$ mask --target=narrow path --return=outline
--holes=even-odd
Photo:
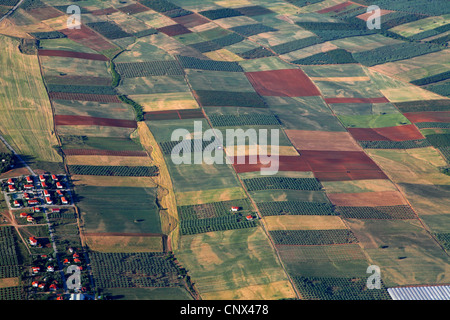
[[[3,136],[0,135],[0,139],[5,145],[15,156],[23,165],[23,166],[27,168],[31,175],[37,175],[28,165],[21,157],[3,137]]]

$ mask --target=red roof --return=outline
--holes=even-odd
[[[25,212],[21,212],[23,213],[20,213],[20,217],[26,217],[29,215]]]
[[[12,178],[9,178],[7,182],[11,184],[14,183]]]

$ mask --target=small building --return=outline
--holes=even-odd
[[[25,193],[24,192],[23,197],[25,200],[29,200],[30,198],[30,194],[29,193]]]
[[[49,210],[49,212],[54,213],[60,213],[60,209],[58,208],[53,208]]]
[[[16,207],[20,207],[21,205],[18,200],[14,200],[13,204],[15,208]]]
[[[39,272],[40,271],[40,267],[32,267],[32,272],[35,274]]]
[[[79,254],[75,252],[73,255],[73,258],[79,258]]]
[[[46,180],[44,175],[39,175],[39,178],[40,182],[45,182]]]
[[[26,179],[27,183],[32,184],[34,182],[31,176],[27,176]]]
[[[75,258],[74,261],[74,263],[81,263],[81,260],[77,258]]]
[[[48,187],[46,183],[44,182],[41,183],[42,188],[47,188]]]
[[[45,283],[40,283],[38,286],[39,289],[45,289]]]
[[[50,197],[46,197],[45,199],[47,204],[50,205],[54,204],[53,203],[53,202]]]
[[[57,190],[56,192],[59,197],[60,197],[64,196],[63,192],[61,190]]]
[[[8,184],[10,185],[14,185],[14,180],[11,178],[10,177],[7,181]]]
[[[68,258],[64,259],[63,264],[67,264],[70,263],[68,259],[66,259]]]
[[[247,214],[246,219],[249,221],[253,220],[253,216],[252,215],[248,215]]]
[[[34,237],[30,237],[29,240],[30,245],[35,246],[39,243],[38,242],[36,238]]]
[[[231,206],[231,211],[234,212],[240,211],[238,210],[241,208],[234,206],[232,208]]]
[[[54,272],[54,267],[50,265],[47,267],[47,272]]]
[[[56,185],[57,189],[62,189],[63,187],[61,183],[59,182],[57,182]]]
[[[51,284],[49,287],[49,290],[52,291],[56,291],[58,289],[56,285],[55,284]]]
[[[16,188],[12,185],[8,185],[8,191],[11,192],[15,192],[16,190]]]
[[[23,218],[27,218],[29,216],[26,212],[22,212],[21,214],[20,212],[20,217]]]
[[[68,200],[64,197],[61,197],[61,200],[62,204],[68,204]]]
[[[51,177],[53,181],[58,181],[58,177],[56,175],[52,174]]]
[[[38,207],[34,207],[33,210],[35,213],[40,213],[41,211],[42,210]]]
[[[32,216],[28,215],[27,218],[27,222],[34,222],[34,218]]]
[[[43,193],[45,197],[50,197],[50,194],[48,190],[44,190]]]
[[[28,190],[35,188],[34,187],[34,185],[32,184],[28,184],[24,185],[24,188]]]
[[[36,199],[30,199],[29,201],[28,199],[28,204],[31,205],[35,205],[39,204],[39,201]]]
[[[39,284],[38,281],[33,281],[32,284],[33,287],[38,287]]]

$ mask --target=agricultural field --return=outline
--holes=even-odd
[[[0,61],[4,67],[0,69],[0,152],[17,151],[13,166],[1,174],[0,221],[0,299],[69,299],[61,286],[49,286],[63,283],[69,261],[81,266],[83,291],[90,299],[133,300],[287,300],[381,300],[391,300],[388,289],[403,286],[430,286],[449,283],[450,118],[448,45],[450,12],[445,0],[381,0],[376,3],[381,9],[381,29],[370,29],[369,1],[317,0],[256,1],[252,0],[127,0],[101,1],[25,0],[8,16],[3,16],[19,1],[0,0]],[[47,192],[61,204],[64,195],[72,206],[19,207]],[[369,265],[377,265],[381,271],[381,290],[368,290]],[[68,25],[68,5],[80,6],[81,28]],[[70,189],[57,190],[50,174],[67,174]],[[55,257],[63,268],[53,274],[30,268],[56,266]],[[36,179],[24,187],[27,175],[49,175],[46,181]]]

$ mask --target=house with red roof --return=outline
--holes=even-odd
[[[43,175],[39,175],[39,178],[40,182],[45,182],[45,176]]]
[[[55,284],[51,284],[49,287],[49,290],[52,291],[56,291],[57,290],[57,286]]]
[[[18,200],[14,200],[13,204],[15,208],[16,207],[20,207],[21,205]]]
[[[40,283],[38,286],[39,289],[44,289],[45,287],[45,283]]]
[[[54,174],[52,174],[51,177],[53,181],[58,181],[58,177]]]
[[[16,188],[12,185],[8,185],[8,191],[11,192],[15,192],[16,190]]]
[[[32,199],[28,200],[28,202],[29,205],[34,205],[39,204],[39,201],[36,199]]]
[[[62,204],[68,204],[68,200],[64,197],[61,197],[61,200]]]
[[[32,184],[28,184],[24,185],[24,188],[28,190],[35,188],[34,187],[34,185]]]
[[[32,272],[34,273],[38,273],[40,271],[40,267],[32,267]]]
[[[26,179],[27,183],[32,184],[33,182],[33,180],[31,176],[27,176]]]
[[[47,204],[50,205],[54,204],[53,203],[53,202],[50,197],[46,197],[45,199]]]
[[[9,185],[13,185],[14,184],[14,180],[11,178],[10,177],[7,181],[7,182]]]
[[[27,222],[33,222],[34,220],[34,218],[32,216],[28,215],[27,218]]]
[[[54,272],[54,267],[50,265],[47,267],[47,272]]]
[[[239,211],[240,208],[236,206],[232,206],[234,207],[231,207],[231,211],[235,212]]]
[[[40,213],[41,211],[39,207],[34,207],[33,210],[35,213]]]
[[[23,193],[23,197],[25,200],[29,200],[30,198],[30,194],[26,193]]]
[[[58,189],[62,189],[63,187],[61,183],[59,182],[57,182],[56,185]]]
[[[44,182],[41,183],[42,188],[47,188],[47,184]]]
[[[26,212],[22,212],[21,214],[20,212],[20,217],[23,218],[25,218],[29,216]]]
[[[30,237],[29,239],[30,245],[35,246],[39,243],[38,242],[35,237]]]
[[[252,215],[248,215],[247,214],[246,219],[249,221],[253,220],[253,216]]]
[[[38,287],[39,284],[38,281],[33,281],[32,284],[33,287]]]

